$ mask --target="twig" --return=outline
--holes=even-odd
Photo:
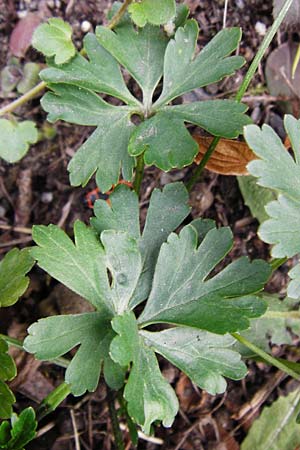
[[[144,155],[142,154],[140,155],[139,155],[137,159],[137,163],[136,167],[135,176],[134,180],[133,185],[135,192],[139,195],[141,185],[144,171]]]
[[[107,26],[109,29],[113,29],[119,22],[122,17],[125,13],[128,7],[132,2],[132,0],[125,0],[123,4],[116,14],[113,17]]]
[[[46,87],[46,83],[43,81],[37,85],[33,88],[17,99],[0,109],[0,116],[4,115],[5,114],[13,112],[13,111],[27,102],[43,91]]]
[[[223,22],[223,29],[227,28],[226,27],[227,16],[228,8],[228,0],[225,0],[224,7]]]
[[[0,244],[0,248],[3,248],[20,244],[27,243],[32,241],[32,237],[24,237],[22,238],[13,240],[6,242]]]
[[[79,438],[76,421],[74,411],[75,410],[71,409],[70,412],[71,419],[74,432],[75,448],[75,450],[81,450]]]
[[[4,224],[0,224],[0,229],[4,230],[11,231],[18,233],[26,234],[30,235],[32,234],[32,230],[31,228],[23,227],[16,227],[9,225]]]

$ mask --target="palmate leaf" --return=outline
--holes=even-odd
[[[142,235],[140,232],[139,219],[138,196],[127,187],[123,185],[118,186],[110,196],[111,208],[105,201],[99,200],[95,202],[94,212],[96,217],[90,221],[99,234],[104,230],[112,229],[126,232],[131,236],[139,241],[139,246],[142,258],[142,267],[141,276],[137,285],[136,289],[129,306],[134,307],[146,299],[150,291],[155,265],[161,245],[165,242],[169,234],[177,228],[189,213],[189,208],[187,204],[188,198],[188,194],[186,189],[182,183],[174,183],[166,186],[162,192],[157,189],[154,190],[151,197],[144,229]]]
[[[241,355],[232,349],[235,340],[229,335],[222,336],[214,334],[208,332],[186,327],[182,328],[178,327],[155,333],[145,331],[141,331],[141,335],[145,338],[145,343],[170,361],[188,375],[190,379],[200,387],[213,395],[224,392],[226,388],[225,376],[232,379],[237,380],[242,378],[247,374],[247,369],[245,365],[241,360]]]
[[[232,246],[232,234],[228,228],[209,230],[197,249],[198,236],[196,229],[191,225],[184,227],[179,236],[171,233],[166,244],[162,245],[156,266],[151,292],[145,308],[139,319],[141,326],[153,323],[165,322],[175,324],[200,328],[211,332],[223,334],[248,328],[249,324],[249,318],[258,317],[266,310],[265,302],[252,294],[262,289],[271,272],[270,267],[266,262],[259,260],[250,263],[248,259],[243,257],[233,262],[212,278],[207,279],[210,273],[229,251]]]
[[[118,336],[113,339],[110,348],[110,354],[113,360],[122,366],[132,364],[130,374],[124,390],[124,396],[128,403],[128,412],[135,422],[139,423],[142,426],[145,433],[149,435],[151,424],[157,420],[161,420],[164,426],[168,427],[172,425],[175,416],[178,410],[178,400],[173,390],[167,381],[161,374],[157,360],[153,351],[144,344],[142,337],[139,337],[137,323],[134,314],[130,312],[118,317],[113,318],[112,325]]]
[[[113,31],[102,26],[96,28],[96,35],[88,34],[83,41],[88,59],[78,54],[68,63],[58,66],[50,62],[51,67],[41,72],[41,77],[55,93],[47,93],[42,102],[43,107],[49,114],[49,120],[54,121],[60,119],[83,125],[93,125],[98,127],[86,142],[81,146],[69,165],[71,184],[84,186],[96,171],[97,183],[102,191],[106,191],[119,180],[120,169],[124,179],[130,180],[135,162],[133,157],[145,152],[145,162],[166,170],[175,167],[182,167],[191,163],[199,149],[184,126],[186,122],[198,125],[218,136],[236,137],[250,121],[245,115],[246,107],[233,101],[225,101],[199,102],[189,105],[168,106],[169,101],[187,91],[219,80],[232,73],[243,64],[243,58],[237,56],[227,57],[237,46],[240,39],[240,29],[224,30],[194,58],[194,52],[198,34],[198,28],[195,21],[187,21],[185,28],[178,28],[174,39],[169,40],[158,26],[148,25],[136,30],[128,18],[124,17]],[[143,95],[142,103],[130,93],[122,77],[119,64],[123,66],[139,85]],[[106,94],[118,98],[128,105],[115,107],[104,102],[97,94]],[[153,106],[153,96],[165,69],[163,91],[157,103]],[[144,120],[140,125],[134,126],[130,119],[135,113]],[[141,2],[132,6],[142,6]],[[187,15],[184,9],[184,20]],[[168,73],[170,65],[172,73]],[[158,14],[162,12],[161,5]],[[190,74],[187,80],[186,73]]]
[[[285,128],[290,139],[294,155],[294,157],[287,152],[279,137],[269,126],[264,125],[261,130],[256,126],[252,125],[245,128],[245,137],[248,144],[260,159],[253,161],[248,165],[248,169],[251,174],[259,179],[256,181],[261,185],[279,191],[279,195],[277,200],[270,203],[266,206],[266,211],[270,219],[264,222],[259,229],[259,235],[263,241],[274,245],[271,251],[272,256],[279,258],[284,257],[291,257],[300,252],[300,227],[299,223],[300,217],[300,147],[299,143],[300,135],[300,122],[292,116],[287,115],[284,119]],[[291,273],[293,279],[291,287],[289,289],[289,295],[295,298],[300,298],[300,292],[299,288],[300,280],[300,275],[296,269],[295,271]]]
[[[7,307],[13,305],[26,290],[29,283],[29,279],[26,275],[30,270],[34,264],[34,260],[30,255],[29,249],[17,250],[19,249],[14,249],[7,253],[0,263],[0,307]]]

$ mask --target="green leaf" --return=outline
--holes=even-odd
[[[175,16],[176,12],[176,5],[174,0],[142,0],[137,3],[133,3],[129,6],[128,11],[131,15],[132,20],[136,25],[140,27],[145,27],[146,23],[150,23],[154,25],[159,25],[164,24],[171,20]]]
[[[75,243],[69,238],[65,232],[55,225],[33,227],[33,238],[39,247],[35,247],[31,250],[31,254],[37,261],[39,266],[46,271],[53,277],[64,284],[69,288],[86,299],[98,310],[112,313],[113,307],[109,283],[107,278],[106,259],[105,253],[95,232],[80,221],[76,221],[74,227]]]
[[[165,378],[161,374],[154,352],[144,344],[143,340],[138,333],[137,323],[133,313],[129,312],[121,316],[117,316],[113,319],[112,323],[114,330],[120,335],[113,339],[110,348],[110,352],[112,359],[122,366],[132,364],[130,374],[124,390],[124,396],[128,403],[128,412],[135,422],[141,425],[146,434],[150,433],[151,424],[155,421],[161,420],[164,426],[168,427],[172,425],[175,416],[178,410],[178,402],[175,393]]]
[[[104,361],[103,373],[105,380],[105,381],[110,388],[115,390],[119,390],[120,389],[124,386],[125,382],[125,376],[127,371],[127,367],[122,367],[118,364],[113,361],[110,357],[106,357]]]
[[[164,80],[162,93],[155,106],[166,104],[175,98],[194,89],[216,82],[228,75],[232,74],[244,64],[244,59],[239,56],[226,57],[236,49],[241,38],[241,30],[238,28],[225,29],[219,32],[199,54],[195,58],[195,51],[199,30],[196,20],[189,20],[183,28],[179,28],[175,34],[175,38],[169,42],[165,55],[164,68]]]
[[[33,34],[32,41],[32,46],[48,57],[54,56],[55,64],[62,64],[70,60],[75,54],[75,47],[72,41],[72,29],[70,25],[59,18],[50,18],[47,23],[40,25]]]
[[[38,138],[38,133],[34,122],[30,121],[25,121],[17,123],[4,119],[0,119],[0,133],[1,137],[0,150],[0,155],[6,162],[13,163],[19,161],[27,153],[30,144],[36,143]]]
[[[120,99],[129,104],[134,105],[139,105],[139,103],[128,90],[125,83],[119,66],[115,59],[100,45],[95,35],[89,33],[83,40],[85,50],[89,59],[88,60],[79,54],[78,54],[68,63],[58,67],[53,65],[42,71],[40,75],[43,80],[48,83],[61,83],[75,86],[89,90],[110,95]],[[87,96],[89,94],[84,91]]]
[[[231,349],[235,341],[230,335],[222,336],[186,327],[182,328],[178,327],[159,332],[153,333],[142,331],[141,334],[145,339],[145,343],[170,361],[188,375],[189,378],[201,388],[213,395],[224,392],[226,388],[225,376],[232,379],[237,380],[242,378],[247,374],[247,369],[245,365],[241,360],[240,354]]]
[[[11,380],[16,376],[16,367],[14,361],[11,356],[7,354],[8,350],[8,346],[6,342],[2,339],[0,339],[0,379],[4,381]]]
[[[120,24],[112,31],[105,27],[101,26],[96,28],[96,36],[103,47],[113,55],[116,59],[130,74],[141,87],[143,94],[143,103],[147,108],[151,106],[154,90],[162,76],[163,68],[164,55],[167,43],[167,39],[159,28],[148,25],[141,29],[135,30],[132,23],[127,21]]]
[[[238,136],[242,131],[244,125],[249,124],[250,120],[244,113],[247,107],[234,101],[226,100],[216,100],[214,101],[205,101],[162,108],[156,115],[139,125],[132,134],[130,140],[128,150],[131,155],[136,156],[145,153],[144,160],[147,165],[154,165],[165,171],[175,168],[181,168],[192,163],[199,150],[196,142],[185,127],[185,122],[193,123],[205,129],[215,135],[233,138]]]
[[[236,260],[212,278],[207,279],[210,273],[230,250],[232,246],[232,234],[228,228],[215,229],[209,230],[197,249],[198,235],[196,229],[191,225],[183,228],[179,236],[171,233],[166,244],[162,245],[155,270],[151,293],[145,308],[138,322],[143,326],[153,323],[164,322],[194,327],[221,334],[248,328],[249,324],[249,318],[257,317],[264,313],[266,307],[265,302],[252,294],[261,290],[271,273],[270,266],[260,259],[251,263],[246,257]]]
[[[111,207],[107,205],[106,201],[98,200],[95,204],[94,212],[96,216],[91,222],[99,234],[106,229],[113,229],[127,232],[132,237],[139,240],[139,246],[142,257],[142,272],[135,292],[129,306],[133,308],[147,298],[150,291],[155,266],[159,251],[162,244],[171,232],[176,229],[189,213],[189,208],[187,204],[188,198],[188,194],[186,189],[182,183],[173,183],[165,186],[162,192],[157,189],[154,190],[151,197],[144,229],[141,237],[139,227],[139,218],[138,199],[137,195],[125,186],[120,186],[110,195]]]
[[[0,418],[2,419],[6,419],[11,417],[12,411],[12,406],[15,402],[16,400],[13,393],[12,392],[4,382],[0,379],[0,396],[1,400],[0,405]]]
[[[40,65],[36,63],[31,62],[27,62],[24,66],[22,79],[20,81],[17,86],[17,89],[19,93],[23,94],[27,92],[38,84],[39,80]]]
[[[77,186],[81,184],[85,186],[95,171],[97,183],[104,193],[113,185],[118,183],[121,167],[124,179],[131,180],[134,161],[128,154],[127,148],[129,139],[133,126],[130,120],[131,110],[127,107],[117,107],[107,104],[96,94],[90,91],[72,86],[65,85],[53,85],[54,92],[46,94],[42,100],[42,106],[49,113],[48,120],[54,122],[60,119],[83,125],[96,125],[96,129],[88,139],[79,149],[69,164],[70,180],[72,185]]]
[[[32,267],[35,261],[31,257],[28,249],[19,250],[15,248],[7,253],[0,263],[0,307],[7,307],[13,305],[26,290],[29,283],[29,279],[26,275]]]
[[[265,210],[265,207],[268,203],[277,198],[277,194],[273,191],[267,188],[260,186],[256,183],[256,179],[252,176],[239,176],[237,178],[240,190],[244,199],[245,203],[249,208],[252,215],[255,218],[261,223],[268,219],[269,217]]]
[[[300,330],[300,316],[299,307],[296,300],[288,298],[281,300],[276,295],[264,295],[263,298],[267,302],[268,308],[264,315],[259,318],[250,321],[250,328],[240,333],[243,336],[258,347],[269,353],[271,352],[271,344],[280,345],[292,345],[293,341],[289,329],[295,334],[299,334]],[[253,352],[241,344],[237,342],[235,347],[245,358],[249,358],[255,356]]]
[[[300,297],[300,264],[296,266],[291,270],[288,273],[291,279],[291,280],[288,286],[287,295],[292,298],[295,299],[299,299]]]
[[[29,327],[28,331],[29,335],[24,342],[24,347],[27,352],[34,353],[37,359],[44,360],[52,360],[57,357],[62,356],[78,345],[80,346],[68,367],[66,371],[65,378],[66,382],[71,385],[71,391],[76,396],[82,395],[87,391],[94,391],[98,385],[103,360],[108,357],[108,350],[113,334],[110,323],[111,314],[94,312],[84,314],[55,316],[40,320]]]
[[[7,450],[24,450],[24,446],[29,442],[35,438],[36,434],[37,422],[33,408],[29,407],[21,412],[19,416],[17,414],[13,414],[11,421],[11,438],[7,444]]]
[[[294,450],[300,443],[300,428],[297,422],[297,417],[300,411],[300,391],[298,389],[285,397],[280,397],[269,407],[264,408],[259,418],[255,420],[246,438],[242,443],[241,450]]]

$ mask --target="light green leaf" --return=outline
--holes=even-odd
[[[143,326],[153,323],[164,322],[194,327],[221,334],[248,328],[249,324],[249,318],[258,317],[265,311],[266,306],[264,301],[250,294],[260,291],[271,274],[270,266],[261,259],[250,263],[248,259],[243,257],[233,262],[212,278],[207,279],[210,273],[229,251],[232,246],[232,234],[228,228],[209,230],[197,249],[198,235],[196,229],[190,225],[183,228],[179,236],[171,233],[166,244],[162,245],[155,270],[151,293],[145,308],[138,322]]]
[[[16,400],[13,393],[12,392],[5,383],[0,378],[0,396],[1,400],[0,405],[0,418],[2,419],[6,419],[11,417],[12,411],[12,406],[15,402]]]
[[[89,59],[88,60],[79,54],[78,54],[68,63],[60,67],[53,65],[42,71],[40,75],[43,80],[48,83],[61,83],[75,86],[100,93],[111,95],[120,99],[129,104],[138,105],[139,103],[128,90],[122,76],[120,68],[117,62],[99,43],[95,35],[87,34],[83,41],[85,50]]]
[[[113,307],[109,283],[108,283],[106,266],[105,253],[98,237],[94,230],[90,229],[80,221],[76,221],[74,227],[75,243],[69,238],[65,232],[55,225],[33,227],[33,238],[39,247],[35,247],[31,250],[31,254],[37,261],[39,266],[46,271],[53,277],[64,284],[69,288],[86,299],[99,310],[112,313]]]
[[[5,449],[8,450],[24,450],[24,446],[29,442],[35,438],[36,434],[37,422],[34,410],[30,406],[21,412],[19,416],[17,414],[13,414],[11,421],[11,428],[10,432],[11,436],[10,440],[7,443]]]
[[[178,327],[159,332],[153,333],[142,331],[141,334],[145,339],[145,343],[170,361],[188,375],[189,378],[201,388],[213,395],[224,392],[226,388],[225,376],[232,379],[237,380],[242,378],[247,374],[247,369],[245,365],[241,360],[240,354],[231,349],[235,341],[230,335],[222,336],[186,327],[182,328]]]
[[[155,25],[159,25],[164,24],[171,20],[175,16],[176,12],[176,7],[175,0],[142,0],[137,3],[133,3],[129,6],[128,11],[131,15],[132,20],[136,25],[140,27],[144,27],[147,22]]]
[[[20,81],[17,86],[17,89],[19,93],[23,94],[27,92],[38,84],[39,80],[40,65],[36,63],[31,62],[27,62],[24,66],[22,79]]]
[[[70,25],[59,18],[50,18],[47,23],[40,25],[33,34],[32,41],[32,46],[48,57],[54,56],[55,64],[62,64],[70,60],[75,54],[75,47],[72,41],[72,29]]]
[[[300,410],[300,391],[298,389],[285,397],[280,397],[269,407],[264,408],[259,418],[255,420],[246,438],[242,443],[241,450],[294,450],[300,443],[300,427],[296,420]]]
[[[200,53],[195,58],[195,50],[199,31],[198,26],[195,20],[189,20],[183,28],[179,28],[175,34],[175,38],[170,41],[166,50],[164,65],[164,80],[162,93],[155,106],[160,106],[168,103],[175,98],[194,89],[216,82],[228,75],[232,74],[244,64],[244,59],[239,56],[226,57],[236,49],[241,38],[241,30],[238,28],[225,29],[218,33]]]
[[[124,179],[131,180],[134,161],[128,154],[127,148],[130,135],[134,126],[130,120],[131,110],[127,107],[117,107],[107,104],[97,95],[91,91],[67,85],[53,85],[54,92],[46,94],[42,100],[42,106],[49,114],[48,119],[52,122],[60,119],[83,125],[94,125],[98,127],[84,144],[80,147],[68,166],[71,184],[77,186],[81,184],[85,186],[95,171],[97,183],[103,192],[108,191],[112,185],[118,183],[121,167]]]
[[[300,299],[300,263],[293,268],[293,269],[289,271],[289,275],[291,279],[291,280],[288,286],[287,295],[292,298],[296,299]]]
[[[15,248],[6,254],[0,263],[0,307],[7,307],[13,305],[26,290],[29,283],[29,279],[26,275],[30,270],[34,264],[34,260],[30,255],[28,249],[19,250]]]
[[[126,234],[112,230],[102,231],[101,238],[106,254],[106,265],[112,276],[111,292],[114,304],[114,309],[118,315],[127,310],[136,287],[141,273],[142,265],[142,261],[137,241]]]
[[[159,28],[148,25],[143,28],[136,31],[133,26],[129,21],[125,21],[115,28],[114,31],[102,26],[96,27],[96,36],[103,47],[113,55],[120,64],[125,67],[141,88],[143,92],[143,103],[147,108],[151,106],[153,93],[163,73],[163,65],[165,49],[167,44],[167,39]]]
[[[136,320],[133,313],[127,313],[122,316],[117,316],[113,319],[112,323],[114,330],[120,335],[113,339],[110,348],[110,352],[112,359],[122,366],[132,364],[130,374],[124,390],[124,396],[128,403],[128,412],[135,422],[141,425],[146,434],[150,433],[151,424],[155,421],[161,420],[164,426],[168,427],[172,425],[175,416],[178,410],[178,402],[175,393],[167,381],[161,374],[154,352],[144,344],[142,337],[139,336]]]
[[[104,200],[98,200],[95,205],[94,211],[96,216],[91,222],[99,234],[106,229],[112,229],[125,231],[132,237],[139,240],[139,246],[142,257],[142,272],[135,292],[129,306],[133,308],[147,298],[151,288],[151,283],[158,254],[161,246],[171,232],[175,230],[189,213],[189,208],[187,204],[188,198],[188,194],[186,189],[182,183],[173,183],[165,186],[162,192],[157,189],[154,190],[151,197],[144,229],[142,237],[139,228],[139,218],[138,199],[137,195],[126,186],[119,186],[110,196],[111,208]]]
[[[28,330],[29,335],[24,342],[24,347],[27,352],[34,353],[37,359],[44,360],[52,360],[57,357],[65,354],[78,345],[80,346],[68,367],[66,371],[65,378],[66,382],[71,385],[71,390],[74,395],[78,396],[83,394],[87,391],[93,391],[97,388],[103,360],[108,357],[108,350],[113,334],[110,324],[110,315],[106,313],[100,313],[96,312],[85,314],[54,316],[42,319],[30,326]]]
[[[156,115],[139,125],[132,134],[130,140],[128,150],[131,155],[136,156],[145,153],[144,160],[147,165],[155,165],[161,169],[167,171],[173,168],[180,168],[192,163],[199,150],[196,142],[185,127],[185,122],[193,123],[205,129],[212,134],[231,138],[236,137],[242,132],[244,124],[245,125],[252,121],[244,114],[246,107],[234,101],[226,100],[217,100],[213,101],[205,101],[162,108]]]
[[[265,207],[268,203],[277,198],[277,194],[270,189],[259,186],[256,182],[256,178],[250,176],[241,176],[237,177],[238,182],[240,190],[244,199],[245,203],[249,208],[252,215],[255,218],[261,223],[268,219],[269,217],[265,210]]]
[[[30,144],[36,143],[38,138],[38,134],[35,123],[31,121],[25,121],[17,123],[4,119],[0,119],[0,133],[1,137],[0,150],[0,155],[6,162],[13,163],[19,161],[27,153]]]

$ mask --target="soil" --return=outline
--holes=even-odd
[[[67,171],[68,161],[89,134],[92,129],[59,122],[52,129],[55,135],[52,139],[44,139],[31,148],[27,156],[18,164],[10,165],[0,162],[0,224],[23,228],[24,233],[13,230],[0,230],[0,253],[4,254],[14,246],[24,247],[31,244],[30,229],[33,224],[58,224],[71,234],[74,221],[78,218],[88,223],[92,213],[86,202],[86,194],[96,187],[93,180],[83,189],[70,186]],[[269,404],[283,391],[288,392],[293,384],[274,369],[260,363],[249,362],[249,375],[241,382],[228,381],[228,389],[224,395],[212,396],[194,386],[186,376],[165,361],[160,360],[163,373],[175,388],[180,402],[180,411],[171,429],[157,427],[153,439],[142,435],[137,449],[156,450],[160,449],[175,450],[238,450],[251,424],[264,405]],[[69,398],[54,412],[40,422],[38,438],[27,446],[27,450],[78,450],[74,437],[76,433],[82,449],[113,449],[114,445],[107,403],[107,391],[102,380],[96,392],[80,398]],[[243,202],[235,177],[217,175],[206,171],[191,193],[192,218],[201,217],[213,218],[219,225],[230,226],[234,232],[235,245],[227,261],[246,254],[253,258],[269,259],[269,248],[259,240],[256,233],[258,225]],[[19,0],[0,0],[0,58],[1,68],[6,66],[11,56],[9,48],[10,36],[20,18],[31,12],[39,15],[41,19],[59,16],[71,23],[78,49],[83,35],[83,22],[87,21],[92,29],[106,20],[105,15],[112,2],[103,0]],[[86,311],[87,305],[36,267],[32,273],[30,286],[22,300],[13,307],[0,310],[0,332],[22,339],[26,334],[27,327],[38,318],[59,313]],[[64,370],[54,365],[34,362],[32,357],[14,350],[19,374],[12,386],[17,398],[16,412],[30,405],[35,407],[51,390],[63,381]],[[242,27],[243,36],[239,51],[250,63],[264,37],[256,31],[272,24],[272,0],[237,0],[229,2],[226,25]],[[187,0],[192,15],[198,22],[200,27],[199,48],[208,42],[223,26],[224,0]],[[256,92],[265,93],[264,67],[261,66],[248,91],[250,114],[256,123],[269,122],[280,134],[282,129],[282,114],[275,102],[265,102],[262,95],[256,100]],[[168,182],[178,180],[186,182],[190,177],[194,167],[165,174],[153,167],[148,167],[142,184],[141,215],[145,216],[150,195],[154,187],[161,187]],[[248,65],[231,78],[205,89],[204,94],[212,98],[232,95],[237,90]],[[18,116],[34,120],[40,129],[46,126],[46,114],[40,109],[38,97],[17,111]],[[285,293],[288,268],[286,264],[274,275],[267,288],[271,292]],[[29,48],[20,62],[35,61],[43,64],[42,56]],[[265,391],[270,393],[265,399],[254,406],[252,400]],[[288,356],[285,348],[274,348],[275,355]],[[132,449],[127,431],[123,431],[127,449]],[[279,39],[286,40],[286,35],[282,32]],[[3,104],[11,99],[2,98]],[[77,305],[75,311],[70,305]],[[274,40],[272,47],[278,45]]]

